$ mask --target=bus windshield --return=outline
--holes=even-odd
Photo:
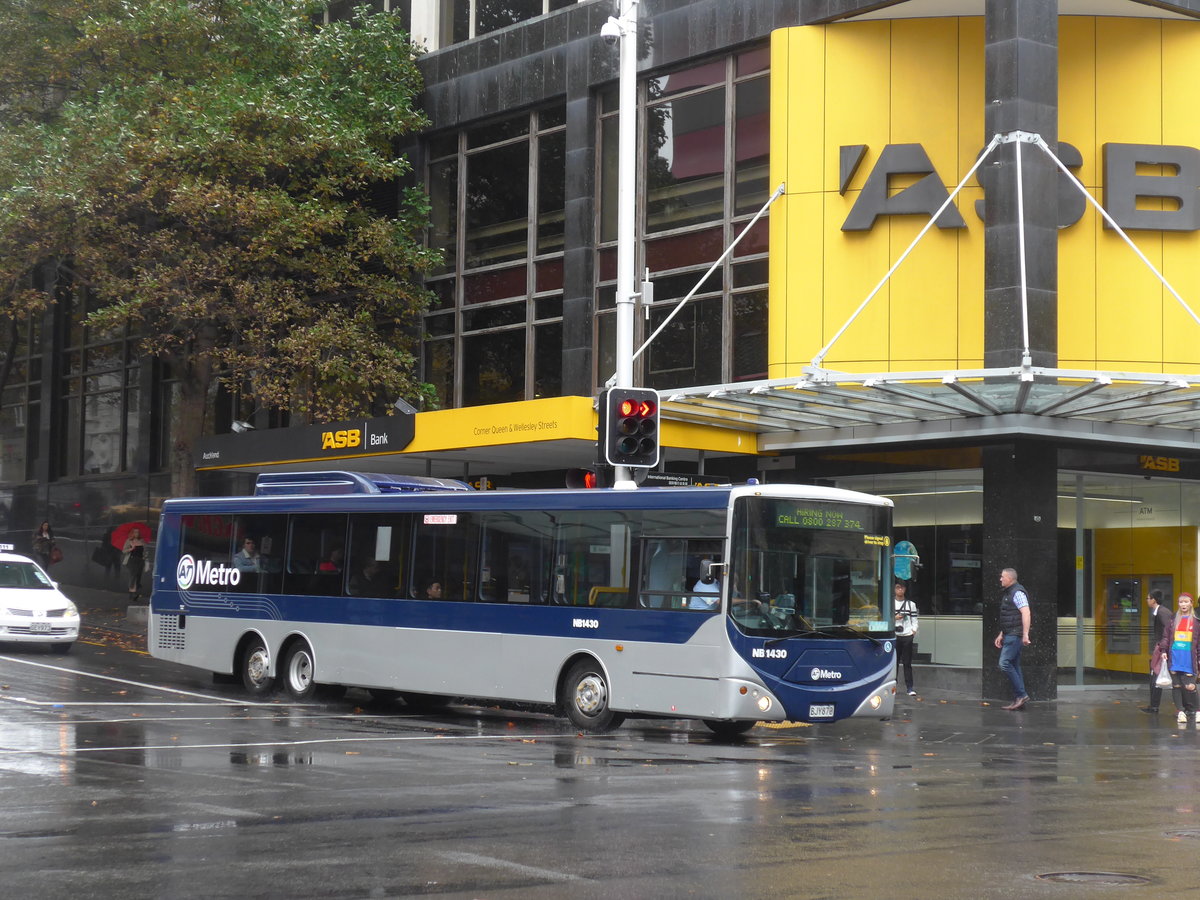
[[[737,500],[734,512],[731,559],[729,563],[730,613],[738,627],[747,635],[773,637],[829,635],[833,637],[891,631],[893,619],[886,575],[890,527],[888,507],[777,498],[753,497]]]

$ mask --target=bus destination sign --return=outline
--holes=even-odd
[[[813,506],[795,507],[777,513],[777,524],[784,527],[792,527],[826,529],[861,532],[865,530],[863,522],[851,515],[847,515],[845,510],[836,508],[825,508]]]

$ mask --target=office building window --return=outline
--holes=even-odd
[[[477,405],[558,395],[562,380],[561,356],[565,171],[565,116],[560,107],[495,121],[451,135],[436,136],[429,141],[426,177],[432,209],[428,243],[442,252],[442,264],[426,282],[436,297],[425,320],[424,378],[436,388],[443,407]]]
[[[665,323],[665,328],[639,360],[641,382],[659,389],[765,378],[767,369],[767,220],[764,216],[740,242],[731,257],[700,283],[705,274],[769,197],[769,105],[768,52],[766,47],[650,78],[640,84],[641,136],[637,224],[638,272],[650,269],[655,299],[647,315],[635,318],[635,339],[639,345]],[[601,95],[598,186],[600,191],[595,380],[602,384],[615,370],[615,283],[616,267],[618,119],[616,88]],[[671,318],[675,305],[695,289],[693,299]]]
[[[441,32],[438,46],[443,47],[468,40],[541,15],[574,5],[578,0],[441,0],[440,13]]]
[[[38,426],[40,422],[41,357],[29,350],[37,347],[40,330],[36,323],[11,321],[0,331],[0,418],[0,483],[20,482],[37,477],[33,467],[38,456]]]
[[[389,12],[400,17],[405,31],[411,32],[411,18],[412,0],[334,0],[328,4],[327,15],[327,21],[348,21],[352,19],[354,11],[358,6],[367,5],[371,11],[376,13]]]
[[[124,327],[104,332],[82,326],[92,298],[85,293],[79,293],[70,301],[65,301],[66,333],[64,353],[65,371],[60,383],[60,413],[65,440],[58,444],[55,471],[61,477],[96,474],[110,474],[133,470],[139,437],[138,390],[139,365],[135,341],[130,339]]]

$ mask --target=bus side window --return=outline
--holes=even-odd
[[[517,512],[486,514],[482,526],[479,599],[485,602],[516,603],[545,603],[548,593],[548,562],[552,545],[552,521],[547,513],[540,511],[515,511]]]
[[[646,540],[643,555],[643,584],[639,600],[642,607],[649,608],[682,608],[685,588],[684,581],[687,556],[687,540],[655,538]]]
[[[712,565],[722,561],[722,542],[709,538],[649,538],[644,541],[643,556],[643,576],[638,605],[647,608],[686,609],[709,611],[718,609],[721,586],[720,567]]]
[[[476,561],[478,556],[479,538],[478,515],[465,513],[426,514],[415,521],[414,561],[410,589],[412,597],[461,601],[472,601],[476,599]],[[436,582],[440,587],[440,598],[428,593],[428,587]]]
[[[284,537],[287,533],[288,520],[286,515],[243,515],[236,518],[231,536],[231,563],[239,572],[240,577],[238,590],[244,593],[281,594],[283,565],[281,555]]]
[[[584,606],[591,604],[612,607],[627,607],[632,605],[629,578],[633,567],[632,552],[635,535],[628,515],[620,512],[571,513],[560,521],[556,539],[551,602],[565,605]]]
[[[307,594],[327,596],[342,596],[345,577],[344,568],[344,549],[346,542],[347,515],[309,515],[293,515],[284,576],[284,592],[290,594]]]
[[[346,563],[347,579],[347,592],[352,596],[390,598],[398,596],[405,575],[409,548],[410,517],[402,514],[392,515],[359,514],[351,516],[349,547]]]

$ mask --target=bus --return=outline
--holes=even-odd
[[[476,491],[461,483],[437,479],[341,472],[259,474],[253,497],[171,499],[162,505],[147,642],[153,656],[205,669],[259,696],[280,688],[297,701],[356,687],[419,707],[461,700],[552,708],[584,731],[606,731],[628,717],[698,719],[720,736],[740,735],[759,722],[829,722],[851,717],[890,718],[896,694],[889,499],[832,488],[793,485],[571,490]]]

